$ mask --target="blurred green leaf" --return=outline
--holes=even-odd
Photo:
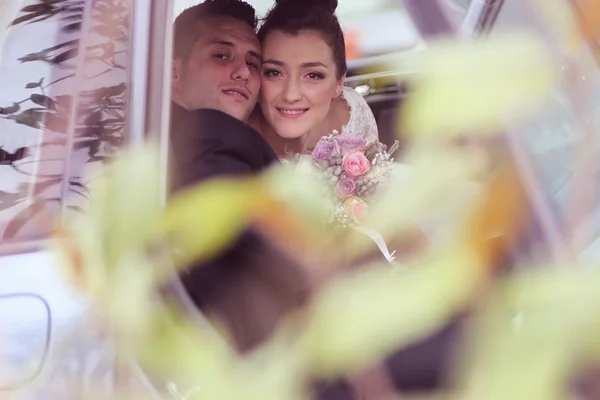
[[[330,188],[322,182],[316,169],[310,163],[302,162],[299,165],[283,163],[272,168],[268,172],[264,177],[266,185],[276,198],[283,202],[294,212],[306,218],[314,224],[322,226],[326,224],[330,215],[330,211],[327,206],[328,200],[326,196],[329,192]]]
[[[472,346],[465,373],[459,379],[465,389],[465,398],[508,399],[562,399],[566,397],[569,381],[576,365],[581,365],[591,360],[600,360],[597,343],[600,332],[600,317],[594,305],[600,304],[600,273],[572,268],[568,270],[553,270],[541,269],[518,274],[509,278],[489,301],[483,303],[470,342]]]
[[[427,255],[409,264],[405,271],[395,272],[388,263],[376,267],[371,266],[360,272],[346,278],[341,278],[325,289],[316,300],[313,312],[309,316],[308,327],[299,340],[298,352],[307,358],[310,371],[325,376],[337,376],[354,371],[379,360],[389,353],[410,343],[442,326],[448,319],[464,307],[480,278],[477,259],[464,244],[458,243],[450,247]]]
[[[365,220],[364,225],[377,231],[387,238],[409,231],[416,226],[426,226],[433,231],[440,228],[457,227],[459,223],[480,199],[481,186],[471,179],[474,175],[474,160],[461,151],[444,148],[429,147],[409,152],[405,159],[410,168],[406,175],[392,180],[385,188],[381,188],[369,209],[368,216]],[[357,255],[373,246],[372,242],[366,241],[361,244],[350,238],[348,244],[344,250]]]
[[[106,261],[109,265],[113,264],[125,254],[132,251],[139,251],[145,244],[144,240],[147,234],[154,226],[161,213],[159,181],[156,177],[160,176],[159,171],[160,164],[158,154],[152,146],[135,153],[129,153],[118,163],[113,164],[113,168],[110,174],[95,190],[94,203],[97,208],[91,210],[90,216],[100,229],[101,241],[105,245]],[[139,179],[143,176],[152,177],[148,179]]]
[[[92,187],[91,195],[94,201],[93,206],[88,213],[77,216],[66,224],[65,229],[70,239],[78,249],[85,262],[99,266],[97,270],[86,267],[86,271],[93,274],[100,271],[111,276],[116,272],[117,266],[126,256],[144,251],[146,234],[154,227],[161,212],[159,204],[159,183],[157,179],[139,179],[144,176],[158,176],[158,153],[149,146],[134,152],[124,153],[123,158],[113,163]]]
[[[156,325],[152,331],[150,340],[140,342],[134,347],[136,358],[152,371],[169,377],[174,381],[178,382],[184,391],[188,388],[197,386],[199,390],[197,396],[201,398],[241,400],[251,398],[271,400],[283,399],[298,400],[305,398],[301,395],[303,391],[293,369],[287,368],[271,359],[245,359],[238,356],[232,350],[216,333],[205,326],[193,323],[191,319],[166,307],[155,313]]]
[[[174,261],[177,268],[214,256],[234,240],[248,224],[304,253],[318,252],[319,246],[341,239],[326,250],[349,259],[367,250],[374,243],[329,234],[325,223],[328,213],[317,178],[301,169],[279,166],[258,178],[211,180],[173,198],[164,210],[159,209],[158,154],[151,146],[123,156],[93,191],[94,207],[89,214],[68,223],[65,253],[73,273],[96,302],[122,350],[153,374],[178,382],[184,394],[191,386],[200,388],[196,398],[219,399],[299,400],[306,398],[305,385],[313,377],[336,377],[357,371],[414,342],[443,326],[451,317],[470,306],[483,287],[489,296],[479,308],[467,360],[457,369],[460,399],[554,399],[563,393],[570,368],[578,362],[600,357],[600,318],[594,308],[600,301],[600,276],[594,273],[569,272],[520,274],[498,287],[483,284],[490,275],[489,264],[505,247],[487,239],[497,233],[513,239],[520,227],[510,219],[520,221],[521,194],[512,168],[499,169],[480,186],[472,182],[481,170],[478,160],[461,151],[422,143],[403,160],[413,166],[406,179],[394,181],[370,207],[366,225],[387,237],[419,226],[449,227],[447,238],[399,269],[387,263],[368,266],[330,281],[303,312],[286,322],[271,341],[249,355],[239,356],[209,324],[199,324],[170,306],[156,301],[155,288],[157,278],[171,277],[175,271],[169,268]],[[473,42],[441,42],[416,55],[413,66],[420,74],[411,79],[415,94],[408,99],[402,121],[404,130],[418,138],[436,138],[463,133],[491,134],[526,116],[545,99],[557,77],[549,57],[542,45],[527,35],[502,35]]]
[[[336,237],[329,222],[333,204],[328,196],[330,188],[325,185],[315,168],[305,161],[299,165],[285,164],[277,165],[261,178],[265,188],[273,197],[268,209],[256,216],[256,226],[267,239],[297,261],[310,267],[319,268],[328,263],[326,254],[333,254],[329,247],[336,243]]]
[[[533,0],[532,3],[534,10],[552,29],[557,47],[567,54],[571,52],[576,53],[581,47],[587,35],[591,36],[595,28],[598,15],[597,1],[582,1],[577,0],[567,3],[557,0]]]
[[[177,195],[170,203],[161,217],[156,227],[153,227],[152,236],[158,240],[166,238],[174,249],[173,260],[176,267],[188,266],[191,262],[207,259],[217,254],[236,238],[241,231],[260,210],[267,212],[270,195],[261,182],[255,179],[217,179],[199,185]]]
[[[156,266],[146,255],[146,236],[155,225],[161,212],[159,205],[159,183],[157,179],[139,179],[147,174],[151,177],[158,177],[158,154],[151,145],[125,154],[105,171],[92,188],[91,195],[94,200],[93,207],[85,214],[78,214],[63,227],[62,235],[57,239],[65,271],[87,295],[96,301],[101,311],[101,318],[114,330],[117,337],[127,343],[143,334],[151,324],[153,305],[150,299],[153,295]]]
[[[419,136],[446,136],[460,133],[479,134],[497,133],[508,125],[530,114],[548,95],[557,78],[553,60],[549,56],[541,41],[536,40],[531,34],[499,34],[474,41],[457,42],[445,41],[434,44],[413,58],[415,65],[409,66],[419,71],[409,82],[414,92],[407,100],[401,119],[402,131]]]

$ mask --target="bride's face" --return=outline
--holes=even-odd
[[[343,79],[337,79],[336,68],[331,49],[319,33],[311,31],[301,31],[296,35],[286,34],[280,31],[273,31],[266,38],[263,44],[263,60],[261,75],[262,84],[260,102],[261,108],[266,119],[279,136],[286,138],[297,138],[309,131],[325,120],[329,111],[332,99],[340,95]]]

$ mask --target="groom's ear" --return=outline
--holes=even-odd
[[[178,58],[174,58],[172,64],[172,86],[175,88],[180,86],[181,84],[181,74],[182,60]]]

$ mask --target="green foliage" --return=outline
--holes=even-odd
[[[514,122],[530,114],[548,95],[557,78],[552,61],[542,43],[530,35],[513,33],[452,44],[445,41],[432,44],[430,49],[416,56],[409,67],[420,72],[412,80],[415,92],[408,101],[401,120],[404,131],[416,135],[435,135],[444,137],[450,134],[495,134],[507,126],[508,121]]]
[[[520,215],[519,190],[511,165],[502,165],[480,181],[478,190],[461,192],[456,186],[474,178],[478,160],[457,148],[450,151],[442,146],[420,146],[405,158],[415,167],[408,181],[394,183],[373,209],[368,223],[386,236],[407,231],[419,220],[452,200],[457,206],[444,209],[439,223],[451,226],[450,234],[398,270],[388,264],[370,265],[351,273],[342,273],[323,286],[299,317],[289,321],[269,341],[244,358],[232,351],[225,337],[188,319],[176,308],[154,301],[155,287],[178,268],[193,260],[211,256],[227,246],[246,225],[259,221],[277,221],[281,214],[292,217],[279,220],[281,230],[290,229],[287,223],[301,220],[306,226],[317,227],[323,214],[319,206],[318,187],[282,165],[262,176],[240,180],[216,180],[187,191],[161,211],[158,206],[157,152],[150,147],[128,154],[117,162],[95,192],[95,207],[66,228],[61,240],[67,256],[66,268],[94,299],[120,346],[149,371],[182,383],[183,387],[199,386],[198,399],[305,399],[305,382],[316,377],[331,377],[354,373],[441,327],[451,316],[469,307],[474,309],[472,328],[456,368],[454,392],[442,395],[459,399],[543,399],[564,398],[569,374],[577,363],[599,359],[600,320],[595,309],[600,300],[600,275],[586,270],[517,272],[497,283],[492,278],[491,264],[502,249],[489,242],[498,227],[509,240],[516,232],[507,219]],[[414,81],[416,93],[408,105],[405,125],[421,145],[427,139],[437,139],[439,144],[459,132],[491,134],[504,128],[509,118],[523,118],[551,89],[556,73],[542,47],[529,36],[509,36],[489,42],[450,44],[428,50],[419,66],[425,73]],[[336,235],[337,250],[357,257],[369,249],[355,247],[350,238]]]

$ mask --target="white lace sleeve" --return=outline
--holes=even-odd
[[[361,134],[365,137],[367,141],[373,141],[378,140],[378,128],[373,113],[364,98],[353,89],[348,87],[343,87],[342,95],[350,109],[350,117],[348,123],[342,127],[342,132],[345,133]]]

